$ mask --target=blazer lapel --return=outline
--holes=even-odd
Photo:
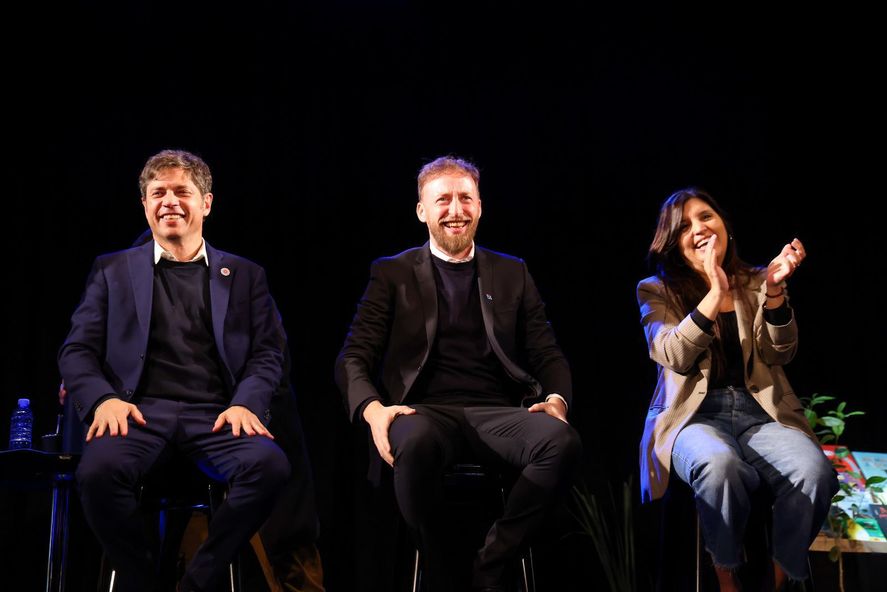
[[[236,271],[235,269],[225,267],[224,254],[213,248],[207,243],[206,249],[209,260],[209,284],[213,329],[215,341],[221,360],[227,365],[227,357],[224,345],[224,329],[228,308],[231,287]]]
[[[420,296],[422,301],[427,339],[427,347],[424,358],[428,356],[436,335],[438,313],[437,292],[433,274],[430,250],[427,242],[417,255],[414,265],[414,271],[419,287]]]
[[[495,319],[494,310],[496,294],[494,292],[494,272],[491,258],[480,248],[476,248],[476,254],[478,274],[478,289],[484,326],[491,348],[509,375],[519,381],[530,383],[535,390],[539,390],[534,379],[510,359],[503,351],[495,335],[494,327]]]
[[[153,297],[153,264],[154,242],[153,239],[140,247],[129,251],[127,255],[129,272],[138,322],[143,334],[146,338],[149,334],[151,321]]]
[[[492,348],[498,357],[505,363],[503,359],[504,355],[495,337],[494,326],[494,306],[492,288],[494,286],[493,277],[493,268],[491,260],[480,248],[476,248],[475,255],[477,260],[478,280],[478,289],[480,300],[480,304],[485,331],[491,344]]]

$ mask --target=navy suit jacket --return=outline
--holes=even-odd
[[[343,394],[352,420],[359,421],[358,413],[369,399],[380,399],[385,405],[398,404],[404,401],[427,360],[436,337],[438,316],[437,291],[433,273],[430,248],[427,243],[423,247],[411,249],[395,256],[378,259],[371,265],[371,277],[336,363],[336,381]],[[524,261],[518,258],[477,247],[475,252],[478,274],[478,288],[485,331],[492,350],[512,379],[526,386],[523,404],[527,404],[553,392],[562,395],[569,404],[572,392],[570,370],[545,315],[544,305]]]
[[[145,365],[152,314],[154,270],[154,242],[150,241],[142,246],[98,257],[94,262],[83,297],[72,317],[72,327],[59,353],[58,362],[65,386],[81,419],[86,422],[97,402],[109,394],[129,401],[136,392]],[[270,401],[281,380],[284,336],[263,268],[248,260],[213,248],[206,242],[213,334],[223,370],[223,380],[232,394],[231,405],[242,405],[267,421],[270,417]]]

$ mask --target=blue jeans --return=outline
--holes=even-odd
[[[765,482],[773,496],[773,558],[791,579],[800,580],[807,576],[807,551],[825,519],[832,498],[838,487],[835,471],[816,443],[803,433],[775,422],[746,390],[729,387],[708,392],[700,408],[676,438],[672,454],[675,473],[693,489],[705,544],[716,566],[733,569],[740,565],[743,535],[751,508],[750,494]]]

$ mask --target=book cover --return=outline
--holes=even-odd
[[[866,482],[873,477],[882,477],[887,478],[887,453],[881,452],[853,451],[853,456]],[[887,486],[883,486],[879,485],[881,492],[871,492],[874,503],[887,504]]]
[[[877,522],[881,529],[883,534],[887,534],[887,505],[883,504],[870,504],[870,512],[875,521]]]
[[[887,541],[884,533],[877,519],[872,513],[873,500],[869,492],[865,490],[866,481],[853,453],[842,446],[830,445],[822,445],[823,451],[832,463],[837,472],[839,482],[849,486],[851,490],[838,492],[845,497],[831,507],[830,516],[842,511],[853,519],[847,527],[848,539],[866,541]],[[835,536],[827,519],[824,529],[829,536]],[[838,448],[844,448],[847,452],[837,453]]]
[[[823,444],[821,447],[825,455],[831,462],[838,474],[838,478],[839,482],[848,484],[854,489],[862,491],[865,487],[865,480],[861,471],[852,453],[846,447],[830,444]],[[848,451],[845,455],[838,454],[837,449],[843,449]]]

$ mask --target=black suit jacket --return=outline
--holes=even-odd
[[[115,395],[125,400],[131,399],[139,384],[146,359],[153,299],[153,240],[142,246],[98,257],[93,265],[82,300],[72,316],[72,327],[59,353],[59,367],[66,387],[80,417],[85,421],[97,402],[107,395]],[[264,271],[260,266],[248,260],[213,248],[207,243],[206,248],[209,265],[209,283],[214,337],[223,368],[223,378],[232,393],[231,405],[244,405],[259,417],[268,420],[271,397],[281,380],[284,339],[279,317],[269,291]]]
[[[336,364],[336,381],[343,394],[352,420],[359,421],[358,413],[370,399],[379,399],[386,405],[404,402],[427,359],[436,336],[438,315],[437,296],[429,244],[412,249],[392,257],[382,258],[373,262],[369,281]],[[544,305],[523,260],[477,247],[478,284],[484,327],[492,349],[510,376],[527,387],[521,403],[533,402],[552,392],[562,395],[569,405],[571,398],[571,377],[568,364],[556,342],[553,331],[545,316]]]

